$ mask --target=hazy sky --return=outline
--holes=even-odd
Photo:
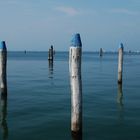
[[[125,50],[140,50],[140,0],[0,0],[0,40],[6,40],[8,50],[22,50],[47,51],[51,44],[53,44],[56,50],[63,51],[67,51],[69,48],[71,37],[73,33],[80,33],[83,45],[83,50],[88,51],[92,51],[99,50],[100,47],[104,48],[104,50],[117,50],[120,42],[124,43]]]

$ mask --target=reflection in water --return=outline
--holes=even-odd
[[[122,84],[118,84],[118,89],[117,102],[119,104],[122,106],[123,106],[123,95],[122,88]]]
[[[99,65],[100,63],[99,68],[100,71],[99,71],[101,75],[103,71],[103,60],[102,55],[99,59]]]
[[[0,127],[2,132],[3,140],[7,140],[8,138],[8,128],[6,119],[7,115],[7,91],[3,92],[5,91],[1,91],[0,106]]]
[[[49,74],[49,78],[51,78],[52,80],[53,76],[53,61],[49,60],[48,62]]]
[[[82,132],[76,133],[72,132],[71,134],[72,136],[72,140],[82,140]]]
[[[123,97],[122,84],[118,84],[118,93],[117,98],[118,108],[119,118],[119,122],[122,123],[123,123],[124,117],[123,118],[124,114],[124,108],[123,101]]]

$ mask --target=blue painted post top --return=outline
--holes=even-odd
[[[123,43],[120,43],[119,45],[119,49],[120,48],[124,49]]]
[[[82,43],[81,40],[80,35],[81,34],[77,33],[73,35],[72,38],[71,42],[71,46],[76,47],[82,47]]]
[[[0,49],[6,49],[6,45],[5,41],[1,41],[0,45]]]

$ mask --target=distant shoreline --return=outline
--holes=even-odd
[[[48,51],[30,51],[26,50],[26,53],[48,53]],[[126,54],[140,54],[140,51],[132,51],[130,52],[128,51],[123,52]],[[115,51],[107,51],[103,52],[103,54],[116,54],[119,52]],[[19,53],[17,52],[21,53],[25,53],[25,51],[6,51],[9,53]],[[83,51],[83,53],[99,53],[99,51]],[[56,51],[56,53],[69,53],[69,51]]]

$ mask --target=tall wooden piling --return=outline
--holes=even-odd
[[[49,50],[48,55],[48,59],[49,61],[53,61],[54,57],[53,54],[54,56],[53,46],[51,44],[51,48]]]
[[[72,39],[70,48],[69,53],[69,67],[70,75],[71,93],[71,131],[75,133],[80,133],[82,130],[82,89],[81,72],[81,61],[82,49],[82,45],[81,41],[80,34],[75,34]]]
[[[7,76],[6,72],[7,64],[7,51],[5,41],[2,41],[0,45],[0,86],[1,90],[3,90],[5,94],[6,96],[7,94]]]
[[[122,83],[122,79],[123,65],[123,52],[124,48],[122,42],[119,47],[118,54],[118,83],[121,84]]]

